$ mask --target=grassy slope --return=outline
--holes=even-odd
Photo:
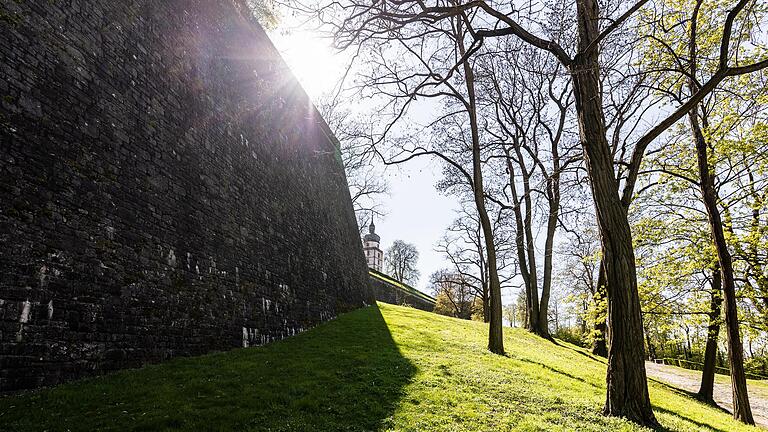
[[[179,428],[189,430],[352,431],[381,430],[404,431],[534,431],[538,430],[631,431],[642,429],[621,419],[607,419],[599,414],[604,396],[604,364],[569,345],[556,346],[517,329],[505,329],[507,358],[486,352],[486,325],[446,318],[412,309],[383,304],[349,313],[304,334],[261,348],[251,348],[164,363],[0,400],[0,430],[153,430]],[[663,385],[652,383],[651,394],[656,412],[666,431],[756,431],[735,422],[727,414],[701,404]]]

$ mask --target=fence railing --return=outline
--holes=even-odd
[[[674,358],[659,358],[654,360],[655,363],[660,364],[677,366],[682,368],[699,371],[703,370],[703,363]],[[766,380],[768,377],[748,372],[745,372],[746,377],[750,379],[761,380]],[[716,372],[726,375],[730,375],[730,369],[725,367],[715,366]]]

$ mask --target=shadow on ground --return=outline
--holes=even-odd
[[[701,400],[698,394],[694,392],[678,387],[657,379],[650,377],[646,378],[650,382],[654,382],[666,388],[670,391],[690,398],[702,403],[704,403],[711,407],[729,415],[732,413],[729,410],[713,402],[712,403]]]
[[[675,417],[696,426],[702,430],[717,432],[728,432],[728,431],[714,427],[709,423],[702,422],[690,417],[682,415],[682,414],[665,409],[654,405],[653,409],[656,414],[660,413],[664,413]],[[662,426],[659,426],[651,429],[657,432],[673,432],[673,430]]]
[[[0,430],[259,430],[282,431],[375,430],[387,427],[405,386],[417,370],[399,351],[377,306],[372,306],[342,316],[309,332],[265,347],[244,349],[194,358],[178,359],[163,364],[82,381],[23,395],[0,398]]]

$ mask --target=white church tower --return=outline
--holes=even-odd
[[[383,253],[379,246],[380,244],[380,237],[375,232],[375,226],[373,222],[373,216],[369,227],[369,233],[363,237],[363,248],[369,268],[381,272],[383,271]]]

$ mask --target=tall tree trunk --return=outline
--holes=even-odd
[[[544,260],[542,290],[539,311],[539,331],[541,336],[549,338],[548,315],[549,300],[551,288],[553,263],[552,263],[554,239],[558,221],[560,195],[559,188],[559,164],[556,146],[553,146],[553,154],[554,164],[552,176],[548,179],[547,190],[549,211],[548,214],[544,254]]]
[[[581,138],[589,174],[601,240],[606,278],[608,302],[609,340],[606,401],[604,411],[606,415],[620,416],[641,424],[657,425],[650,402],[644,363],[643,331],[632,238],[627,212],[618,195],[618,183],[614,173],[613,158],[607,138],[602,103],[598,50],[588,48],[598,35],[599,10],[597,0],[577,0],[577,16],[579,39],[579,53],[570,66]]]
[[[525,210],[523,219],[525,236],[525,249],[527,256],[527,261],[528,265],[530,301],[532,308],[532,319],[529,324],[528,330],[535,334],[549,338],[548,329],[548,317],[541,312],[538,291],[538,281],[535,242],[532,227],[533,208],[530,181],[531,172],[526,165],[519,143],[515,142],[515,150],[523,181],[523,201],[525,204]]]
[[[533,265],[534,272],[531,276],[531,266],[529,262],[528,248],[526,246],[526,226],[523,217],[523,213],[521,208],[522,204],[517,192],[515,168],[512,162],[512,158],[507,147],[505,147],[506,160],[509,177],[509,182],[513,203],[513,211],[515,219],[516,230],[515,237],[515,244],[521,276],[525,287],[526,312],[525,327],[526,329],[535,333],[539,322],[539,313],[538,292],[536,286],[535,275],[535,261]],[[515,143],[516,150],[519,154],[519,145]]]
[[[719,199],[715,188],[714,177],[710,171],[707,144],[698,120],[697,112],[693,109],[689,114],[689,120],[695,140],[700,181],[700,186],[711,230],[711,234],[716,250],[722,277],[722,284],[725,303],[725,320],[727,332],[728,351],[733,397],[733,417],[747,424],[755,424],[749,403],[743,361],[743,350],[739,327],[732,259],[725,237],[722,220],[718,206]]]
[[[490,299],[487,281],[483,280],[483,293],[482,297],[483,307],[483,323],[490,323]]]
[[[715,180],[708,158],[708,146],[700,124],[697,112],[699,106],[697,105],[687,113],[695,143],[700,187],[710,226],[710,232],[717,254],[722,280],[722,287],[725,303],[725,320],[727,332],[728,351],[733,397],[733,414],[734,418],[748,424],[754,424],[751,408],[749,402],[743,363],[743,350],[739,327],[732,259],[725,237],[722,219],[718,206],[719,197],[715,185]],[[698,0],[695,5],[690,23],[689,60],[690,69],[688,87],[693,94],[701,89],[696,79],[697,71],[697,48],[696,41],[698,17],[702,1]],[[703,117],[705,128],[707,119]]]
[[[595,305],[597,315],[594,320],[594,331],[595,333],[592,346],[592,354],[604,357],[608,357],[608,350],[606,342],[606,330],[607,324],[603,314],[602,303],[606,296],[604,267],[601,259],[598,276],[598,280],[593,297],[594,297],[593,301]]]
[[[523,157],[519,145],[515,147],[521,169],[521,173],[523,180],[523,201],[525,204],[524,222],[525,240],[525,248],[527,256],[531,302],[532,308],[532,319],[529,324],[529,331],[537,335],[548,336],[548,332],[541,328],[541,321],[547,322],[547,316],[542,317],[539,300],[537,267],[535,245],[535,241],[532,228],[532,213],[533,215],[530,181],[530,173],[525,165]]]
[[[559,145],[566,118],[567,108],[561,104],[561,101],[556,101],[550,89],[550,95],[556,102],[560,110],[560,117],[556,133],[551,142],[552,168],[551,174],[547,177],[547,200],[549,209],[547,223],[543,277],[542,292],[539,310],[543,322],[540,322],[540,327],[546,332],[546,336],[549,336],[548,329],[548,315],[549,301],[551,289],[553,264],[552,263],[554,239],[558,222],[560,199],[560,172],[561,168],[559,150]]]
[[[646,343],[648,347],[649,358],[652,359],[656,359],[656,351],[655,347],[652,342],[652,340],[650,337],[650,333],[646,327],[645,330]]]
[[[720,321],[722,298],[721,294],[722,284],[720,267],[716,264],[712,275],[711,298],[708,329],[703,368],[700,388],[697,395],[701,400],[712,404],[714,403],[713,394],[714,379],[716,370],[716,366],[719,334],[720,332]]]
[[[477,246],[478,244],[478,253],[480,261],[480,276],[482,292],[483,312],[483,323],[490,323],[490,293],[487,273],[488,275],[488,266],[485,260],[485,254],[482,245],[481,233],[478,230]]]
[[[469,99],[469,113],[472,140],[473,194],[485,242],[488,267],[489,268],[490,302],[491,309],[490,314],[488,349],[495,354],[504,354],[502,322],[502,300],[497,266],[496,251],[492,227],[485,203],[479,133],[477,118],[474,76],[474,72],[467,61],[463,65]],[[461,55],[465,54],[464,44],[459,44]]]

